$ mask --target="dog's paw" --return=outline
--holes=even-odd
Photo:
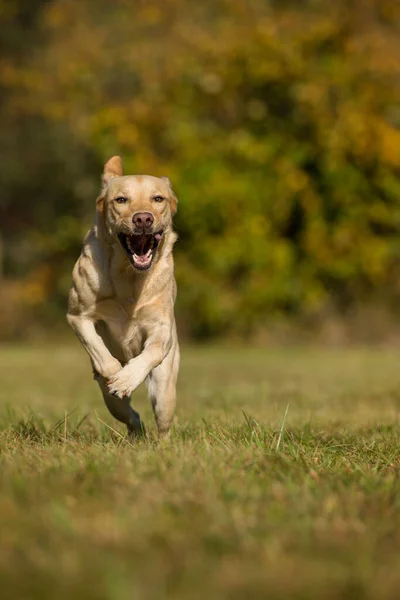
[[[130,396],[133,391],[138,387],[141,382],[137,377],[134,372],[131,365],[128,364],[124,367],[117,373],[111,376],[108,381],[108,388],[110,393],[116,395],[121,398],[125,396]]]

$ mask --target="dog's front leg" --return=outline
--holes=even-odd
[[[79,315],[68,314],[67,319],[78,338],[90,357],[95,371],[103,377],[107,381],[119,371],[121,371],[122,367],[119,361],[113,357],[105,345],[101,337],[97,332],[94,323],[90,318]]]
[[[175,342],[167,356],[161,364],[152,371],[146,380],[150,396],[160,438],[168,438],[170,429],[174,414],[176,401],[176,384],[179,367],[179,347],[175,337]]]
[[[143,350],[140,355],[132,359],[117,373],[110,377],[109,388],[110,393],[115,394],[121,397],[129,395],[142,383],[152,370],[162,362],[168,353],[171,347],[172,341],[170,332],[171,328],[167,326],[158,325],[156,331],[149,336],[146,341]]]

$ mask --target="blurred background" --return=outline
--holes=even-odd
[[[313,339],[337,342],[398,340],[400,336],[400,3],[396,0],[201,0],[52,0],[0,0],[0,108],[1,184],[0,207],[0,336],[7,340],[59,334],[65,330],[66,299],[72,271],[84,234],[91,224],[103,164],[113,153],[123,156],[125,172],[168,175],[178,196],[176,269],[179,291],[177,314],[182,337],[199,340],[222,336],[255,341]]]

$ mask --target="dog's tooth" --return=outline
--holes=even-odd
[[[146,258],[150,256],[152,252],[152,251],[151,247],[146,254],[146,256],[145,254]]]

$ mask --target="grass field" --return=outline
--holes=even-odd
[[[13,346],[0,348],[0,450],[1,454],[0,537],[0,586],[2,599],[154,599],[256,599],[260,598],[397,599],[400,593],[400,498],[399,467],[400,351],[355,349],[346,350],[296,349],[267,350],[205,347],[183,349],[177,417],[171,440],[159,446],[154,436],[154,424],[144,389],[135,394],[133,404],[145,419],[150,438],[133,443],[124,437],[124,430],[107,414],[79,344],[68,346]]]

